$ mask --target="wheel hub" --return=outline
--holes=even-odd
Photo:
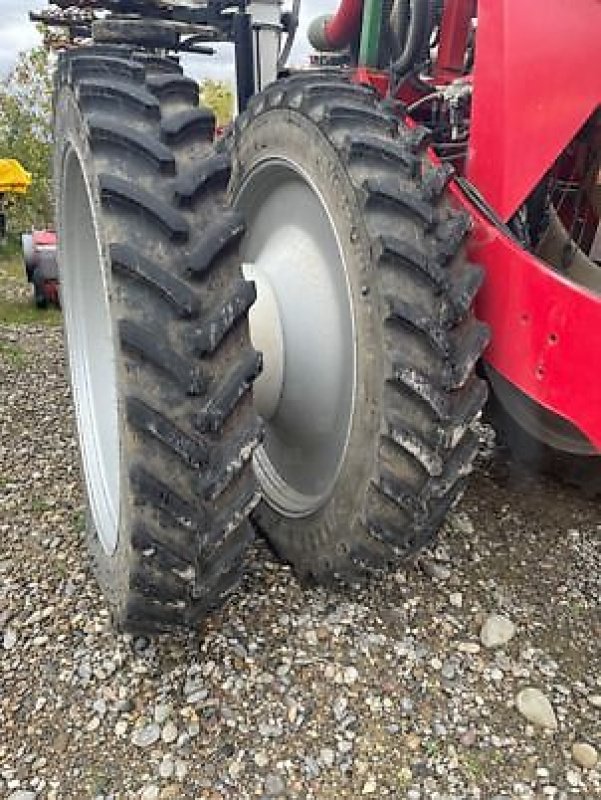
[[[258,299],[249,318],[253,345],[264,354],[264,373],[255,385],[254,403],[266,426],[264,445],[255,454],[255,468],[267,502],[286,516],[307,516],[327,500],[340,471],[349,434],[356,377],[356,360],[352,302],[342,250],[324,199],[311,179],[296,166],[285,159],[271,158],[254,167],[239,192],[237,202],[248,222],[243,252],[246,277],[255,281]]]

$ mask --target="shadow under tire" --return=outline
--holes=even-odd
[[[55,98],[55,165],[60,273],[67,351],[88,506],[87,538],[97,576],[118,628],[152,634],[197,624],[212,610],[222,605],[238,584],[253,531],[247,520],[259,497],[250,458],[261,434],[249,391],[262,363],[250,343],[247,314],[255,298],[254,286],[242,278],[237,249],[244,225],[226,209],[225,196],[230,167],[227,153],[214,144],[214,114],[198,106],[198,88],[171,59],[150,58],[117,46],[72,50],[59,56]]]
[[[486,386],[474,370],[489,338],[488,328],[473,317],[472,304],[483,278],[483,270],[467,260],[464,243],[470,228],[469,218],[452,207],[447,190],[453,172],[428,161],[426,130],[408,128],[392,115],[369,88],[354,85],[338,75],[317,72],[282,80],[251,100],[247,112],[237,120],[233,137],[232,205],[247,219],[241,250],[245,268],[256,280],[258,299],[251,315],[251,336],[264,356],[264,372],[254,388],[256,409],[265,421],[265,438],[253,458],[263,497],[253,519],[280,555],[292,564],[302,578],[327,584],[336,579],[350,582],[405,561],[431,542],[449,509],[459,500],[477,451],[477,438],[471,427],[486,400]]]
[[[492,385],[486,409],[487,421],[495,428],[498,442],[507,449],[513,460],[535,475],[545,475],[563,484],[579,489],[587,497],[591,499],[601,497],[601,457],[575,428],[564,420],[541,407],[487,366],[486,373]]]

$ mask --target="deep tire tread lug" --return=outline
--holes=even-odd
[[[92,147],[105,143],[117,144],[126,151],[133,152],[152,164],[162,175],[175,175],[175,159],[171,151],[159,141],[147,134],[133,129],[129,126],[118,121],[94,114],[87,117],[87,123]]]
[[[197,164],[189,173],[182,176],[176,185],[175,194],[176,204],[181,207],[191,206],[208,188],[216,183],[225,189],[229,181],[231,173],[231,160],[228,153],[214,153]]]
[[[215,127],[215,118],[213,112],[202,108],[195,108],[182,111],[172,115],[163,121],[161,128],[161,133],[163,141],[170,145],[180,144],[191,137],[202,137],[209,141],[213,140]]]
[[[145,189],[135,185],[129,180],[106,174],[100,174],[98,178],[103,202],[108,205],[125,206],[134,209],[145,216],[151,225],[160,227],[169,240],[175,243],[183,243],[188,240],[190,233],[188,224],[183,216],[174,208]]]
[[[113,272],[135,280],[151,288],[159,296],[174,309],[178,316],[184,319],[193,319],[198,316],[200,309],[200,302],[197,295],[186,282],[144,256],[128,244],[112,244],[109,249],[109,253]]]
[[[207,381],[200,367],[190,365],[187,360],[161,339],[158,339],[153,331],[129,320],[122,319],[119,324],[119,333],[122,346],[134,356],[140,357],[177,382],[188,396],[198,396],[204,394],[207,388]]]
[[[209,460],[209,451],[205,443],[183,431],[163,414],[157,411],[140,399],[132,396],[127,398],[126,406],[127,416],[130,423],[136,430],[150,436],[170,450],[188,467],[195,469],[205,466]]]
[[[195,418],[194,423],[197,429],[202,433],[218,433],[223,427],[226,421],[242,398],[250,389],[254,381],[261,372],[262,364],[262,356],[254,351],[246,355],[245,360],[234,368],[221,384],[214,391],[211,400]]]
[[[237,246],[245,232],[245,223],[243,218],[238,212],[231,210],[224,210],[220,217],[207,227],[201,246],[191,253],[186,262],[187,271],[190,277],[196,280],[205,276],[208,272],[218,256],[224,254],[228,249]]]
[[[77,94],[80,101],[92,102],[98,99],[103,100],[107,99],[113,104],[124,106],[130,111],[137,114],[141,113],[143,117],[158,120],[160,116],[160,105],[156,98],[145,89],[127,83],[94,76],[77,82]]]
[[[196,82],[178,73],[163,73],[148,76],[146,81],[149,91],[158,98],[163,99],[168,99],[175,96],[194,105],[198,105],[199,101],[199,87]]]
[[[228,334],[235,326],[240,319],[245,318],[248,311],[256,299],[256,290],[254,283],[240,279],[232,289],[227,301],[203,319],[201,325],[189,336],[189,343],[196,355],[203,357],[214,353]]]

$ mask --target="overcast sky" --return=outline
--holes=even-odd
[[[39,40],[35,27],[29,22],[28,15],[29,10],[35,10],[47,7],[47,0],[0,0],[0,76],[6,76],[14,64],[18,53],[35,45]],[[215,57],[195,57],[187,60],[186,70],[199,79],[203,77],[220,77],[233,80],[231,47],[223,46]],[[314,17],[338,6],[338,0],[301,0],[301,24],[290,63],[299,64],[306,60],[308,49],[305,33],[307,23]]]

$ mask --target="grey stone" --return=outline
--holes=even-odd
[[[350,685],[354,684],[357,680],[359,676],[358,670],[354,666],[350,666],[345,668],[343,672],[343,679],[345,684]]]
[[[438,562],[428,558],[422,558],[419,562],[423,572],[429,577],[438,580],[444,581],[450,579],[451,571],[449,568]]]
[[[580,766],[587,769],[592,769],[597,765],[598,759],[598,754],[595,748],[590,744],[582,742],[575,742],[572,748],[572,755],[575,762]]]
[[[156,705],[154,711],[154,720],[157,724],[161,725],[166,722],[171,712],[171,706],[168,704],[162,703]]]
[[[441,672],[442,677],[448,680],[453,680],[457,671],[453,662],[447,661],[442,665]]]
[[[485,621],[480,632],[480,640],[483,645],[488,648],[502,647],[512,639],[516,631],[516,626],[510,619],[504,616],[496,614],[490,614]]]
[[[161,734],[162,741],[167,744],[170,744],[176,741],[178,736],[178,730],[176,725],[171,721],[167,721],[162,729]]]
[[[597,708],[601,708],[601,695],[592,695],[588,697],[588,702],[592,705]]]
[[[286,790],[286,784],[280,776],[273,774],[266,776],[264,784],[264,790],[268,797],[275,798],[283,796]]]
[[[558,726],[555,713],[551,704],[545,695],[538,689],[531,687],[526,687],[519,692],[516,698],[516,706],[518,710],[527,720],[533,724],[546,729],[556,730]]]
[[[148,747],[156,743],[159,739],[161,735],[160,727],[155,722],[148,725],[134,730],[131,737],[131,742],[136,746],[142,748]]]
[[[159,773],[160,777],[164,779],[168,779],[172,777],[174,773],[175,769],[175,765],[173,760],[168,757],[164,757],[159,766]]]
[[[319,776],[320,772],[320,768],[319,764],[316,759],[311,756],[307,756],[304,760],[304,768],[306,776],[311,780]]]

